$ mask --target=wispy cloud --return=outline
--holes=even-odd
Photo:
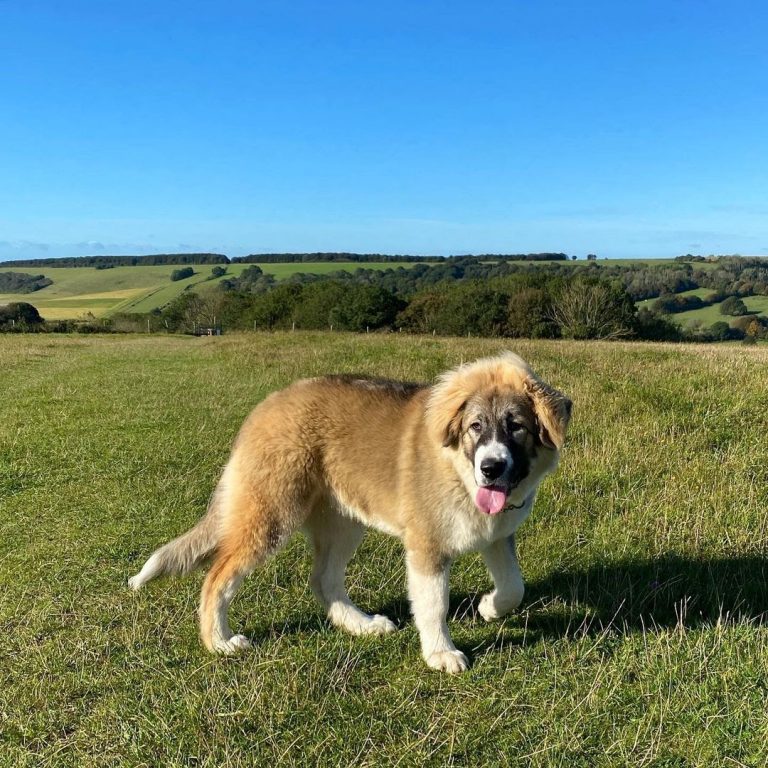
[[[46,252],[51,248],[49,243],[38,242],[27,240],[2,240],[0,243],[0,250],[23,251],[31,250],[36,251]]]

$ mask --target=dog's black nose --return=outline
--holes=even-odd
[[[494,480],[500,477],[504,472],[507,466],[506,461],[488,457],[482,460],[480,467],[483,476],[489,480]]]

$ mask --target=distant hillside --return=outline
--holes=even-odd
[[[33,304],[46,320],[73,319],[91,314],[97,317],[107,316],[115,312],[146,313],[163,307],[183,292],[190,290],[205,292],[214,289],[222,280],[235,278],[251,265],[244,263],[223,265],[197,266],[193,276],[173,282],[170,275],[178,268],[175,264],[157,265],[120,265],[109,268],[94,266],[89,267],[45,268],[46,278],[53,278],[53,283],[31,294],[26,300]],[[339,271],[359,269],[363,265],[326,262],[317,264],[299,263],[279,263],[264,265],[263,271],[279,280],[289,278],[299,272],[321,275]],[[12,262],[13,269],[0,265],[0,274],[24,273],[38,279],[43,270],[37,261],[34,267],[16,267],[21,262]],[[0,289],[0,305],[18,300],[18,294],[10,289]],[[401,269],[410,269],[414,264],[393,265],[382,263],[365,263],[366,270],[383,269],[396,266]],[[213,274],[224,267],[226,271],[220,277]]]

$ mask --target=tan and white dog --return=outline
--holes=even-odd
[[[207,649],[228,654],[250,646],[246,637],[231,632],[227,617],[229,605],[242,580],[301,527],[308,535],[315,551],[311,587],[334,624],[354,634],[388,634],[396,627],[386,616],[365,614],[349,599],[344,584],[346,567],[368,526],[399,537],[405,546],[409,597],[424,659],[430,667],[456,674],[468,668],[467,657],[452,643],[447,624],[450,564],[455,557],[472,550],[481,552],[496,587],[480,601],[479,610],[485,621],[497,618],[520,606],[525,590],[515,551],[514,532],[531,511],[539,482],[556,467],[572,408],[567,397],[542,382],[519,356],[508,353],[461,366],[446,373],[432,386],[343,375],[301,380],[265,399],[244,422],[205,516],[193,529],[155,551],[129,585],[135,590],[156,576],[187,573],[204,564],[211,563],[201,593],[200,624],[202,639]]]

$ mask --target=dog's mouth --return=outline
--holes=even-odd
[[[502,511],[506,503],[508,495],[510,489],[505,486],[498,485],[480,486],[475,496],[475,505],[483,512],[490,515],[495,515]]]

